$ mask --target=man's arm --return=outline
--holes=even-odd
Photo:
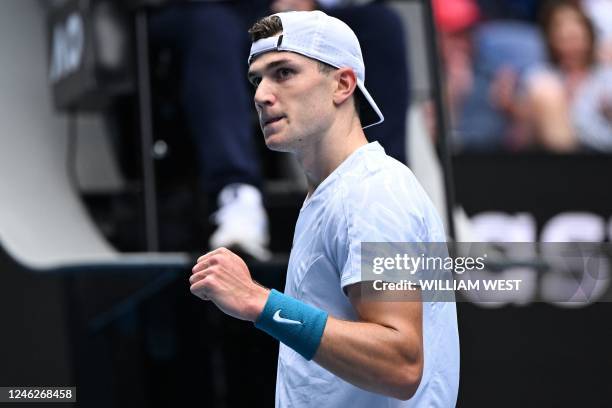
[[[366,299],[362,298],[360,283],[348,287],[349,298],[359,317],[358,322],[340,320],[332,317],[328,318],[320,346],[315,355],[314,360],[323,367],[351,384],[366,390],[404,400],[411,398],[417,390],[421,379],[423,368],[422,315],[422,304],[419,296],[417,300],[407,301],[383,301],[370,296]]]
[[[419,299],[412,301],[384,302],[373,297],[362,299],[360,283],[347,287],[349,298],[360,320],[356,322],[337,319],[329,316],[314,360],[320,365],[344,380],[364,389],[404,400],[410,398],[418,388],[423,370],[422,319],[422,304]],[[206,300],[212,300],[223,312],[240,319],[254,321],[261,315],[270,292],[253,281],[243,260],[227,249],[221,248],[199,258],[190,280],[192,293]]]

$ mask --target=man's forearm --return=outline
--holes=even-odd
[[[323,367],[344,380],[360,388],[401,399],[407,399],[411,397],[418,387],[422,372],[423,360],[421,338],[417,333],[410,333],[376,323],[344,321],[330,317],[327,322],[320,346],[315,355],[314,360]]]
[[[408,399],[414,394],[420,382],[423,364],[422,325],[422,303],[418,300],[402,302],[384,302],[373,299],[368,301],[360,299],[357,286],[348,290],[351,301],[361,321],[347,321],[334,318],[324,312],[274,290],[270,292],[264,307],[258,306],[256,316],[256,326],[292,348],[307,359],[313,358],[319,365],[348,382],[360,388],[400,399]]]

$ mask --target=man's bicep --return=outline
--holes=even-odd
[[[400,300],[389,301],[384,299],[386,294],[369,291],[362,293],[361,285],[369,285],[365,282],[360,282],[351,285],[346,288],[350,301],[360,320],[360,321],[374,323],[397,330],[408,335],[422,337],[422,306],[420,290],[411,291],[410,297],[407,296]]]

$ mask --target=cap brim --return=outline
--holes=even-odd
[[[384,121],[384,117],[382,113],[367,90],[363,82],[358,79],[357,82],[358,89],[361,93],[362,103],[360,107],[360,118],[363,129],[382,123]]]

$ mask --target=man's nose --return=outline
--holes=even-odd
[[[274,104],[276,99],[273,87],[271,83],[265,79],[262,79],[257,88],[254,96],[254,100],[256,107],[261,108]]]

